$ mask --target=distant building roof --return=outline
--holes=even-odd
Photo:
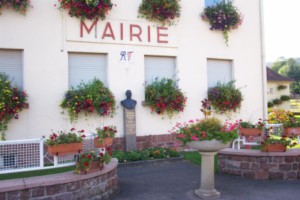
[[[294,80],[290,78],[286,77],[283,76],[277,73],[268,67],[267,68],[267,81],[285,81],[294,82]]]

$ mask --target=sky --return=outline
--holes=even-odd
[[[263,0],[264,13],[264,28],[265,46],[266,62],[271,62],[276,61],[279,57],[292,58],[300,58],[300,0]]]

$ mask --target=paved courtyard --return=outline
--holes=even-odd
[[[112,200],[198,200],[200,199],[193,194],[193,190],[199,187],[200,181],[200,168],[186,161],[180,161],[150,165],[123,167],[118,168],[120,192]],[[279,180],[267,181],[247,179],[229,175],[219,174],[215,176],[215,182],[216,188],[221,194],[220,200],[264,200],[268,199],[277,200],[295,200],[300,199],[300,180],[285,181]]]

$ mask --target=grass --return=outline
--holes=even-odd
[[[21,172],[5,174],[0,174],[0,180],[4,180],[15,179],[31,177],[37,176],[41,176],[60,173],[71,171],[75,169],[75,166],[69,166],[67,167],[57,168],[49,169],[37,170],[33,171]]]
[[[199,153],[197,152],[199,151],[192,151],[190,152],[181,152],[184,157],[184,159],[185,159],[194,164],[198,166],[202,165],[201,164],[201,157]],[[216,174],[218,171],[218,158],[216,154],[215,156],[214,163],[214,168]]]

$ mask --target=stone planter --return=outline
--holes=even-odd
[[[210,141],[196,141],[188,142],[187,145],[193,148],[198,150],[201,156],[201,171],[200,188],[195,190],[195,194],[199,197],[203,198],[204,199],[215,199],[220,197],[220,192],[219,192],[215,189],[214,178],[214,157],[219,150],[230,147],[231,142],[224,144],[224,143],[217,140],[212,140]]]
[[[241,128],[243,127],[239,128],[239,135],[244,136],[255,136],[253,137],[261,136],[262,134],[262,130],[257,128]]]
[[[50,146],[48,146],[48,153],[52,155],[64,154],[75,153],[80,153],[80,150],[81,152],[83,148],[82,143],[70,143],[68,144],[62,144]]]
[[[94,147],[99,148],[104,148],[112,145],[113,143],[113,138],[104,138],[102,139],[102,143],[98,143],[98,137],[95,137],[94,140]]]
[[[262,151],[267,152],[284,152],[286,151],[286,147],[282,144],[266,144],[268,145],[264,145],[262,148]]]

